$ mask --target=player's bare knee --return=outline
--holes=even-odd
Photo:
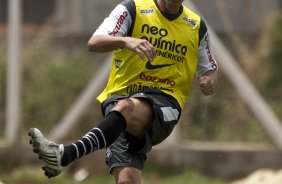
[[[115,110],[120,112],[124,117],[126,121],[127,125],[126,131],[135,136],[139,138],[145,137],[144,136],[145,130],[149,125],[150,122],[152,122],[154,114],[151,106],[150,103],[143,99],[131,98],[127,98],[129,99],[124,99],[118,102],[112,110]]]
[[[131,120],[132,113],[134,109],[134,104],[131,100],[127,99],[126,99],[119,101],[112,110],[114,110],[118,111],[123,115],[127,122],[130,122]]]
[[[117,184],[137,184],[137,182],[130,180],[125,180],[121,181],[118,181]]]
[[[126,167],[117,167],[119,168],[114,168],[114,174],[115,180],[117,184],[140,184],[141,182],[141,172],[138,170],[134,168]]]

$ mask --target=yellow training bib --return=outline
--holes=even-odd
[[[152,62],[141,60],[137,54],[125,48],[114,51],[113,62],[111,72],[107,86],[97,99],[101,102],[113,94],[120,94],[125,95],[134,92],[158,89],[174,97],[182,108],[187,100],[198,62],[198,52],[199,38],[198,33],[200,25],[200,17],[184,6],[183,11],[180,16],[173,20],[168,20],[160,11],[153,0],[135,0],[136,10],[136,17],[133,28],[132,37],[144,39],[148,40],[155,48],[157,56]]]

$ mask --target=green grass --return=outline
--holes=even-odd
[[[61,184],[65,183],[70,184],[79,184],[77,183],[86,184],[114,184],[114,180],[112,176],[106,172],[94,173],[90,173],[89,177],[82,181],[78,181],[74,179],[73,175],[67,172],[64,172],[56,178],[48,179],[44,176],[42,171],[40,167],[36,167],[32,166],[33,167],[23,167],[16,170],[10,173],[1,173],[0,176],[1,180],[6,184],[50,184],[48,183],[57,184]],[[149,168],[144,173],[142,180],[142,184],[204,184],[227,184],[227,181],[221,180],[222,179],[210,178],[202,175],[194,171],[189,170],[185,170],[181,172],[169,172],[168,170],[164,171],[160,170],[155,170],[155,168]]]

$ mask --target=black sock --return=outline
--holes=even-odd
[[[66,166],[70,163],[76,159],[81,157],[82,156],[90,153],[96,150],[101,149],[107,147],[113,143],[124,130],[125,132],[126,125],[126,121],[124,117],[120,112],[116,111],[111,111],[105,118],[97,127],[92,129],[91,131],[84,135],[81,139],[76,142],[64,147],[64,153],[61,162],[62,166]]]

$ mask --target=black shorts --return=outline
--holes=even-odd
[[[181,109],[177,101],[172,97],[162,92],[158,91],[149,91],[147,92],[134,93],[127,96],[119,95],[114,95],[105,100],[102,104],[102,110],[104,117],[112,109],[117,102],[123,99],[131,97],[134,98],[142,98],[146,100],[152,104],[153,109],[155,113],[155,118],[151,125],[146,132],[146,138],[144,146],[140,149],[136,150],[134,144],[133,137],[126,132],[122,133],[116,141],[110,146],[106,150],[106,162],[109,166],[110,173],[114,167],[123,167],[127,166],[136,168],[140,170],[144,169],[144,164],[147,157],[146,154],[153,148],[151,147],[160,143],[168,137],[171,133],[174,127],[177,123],[180,117]]]

